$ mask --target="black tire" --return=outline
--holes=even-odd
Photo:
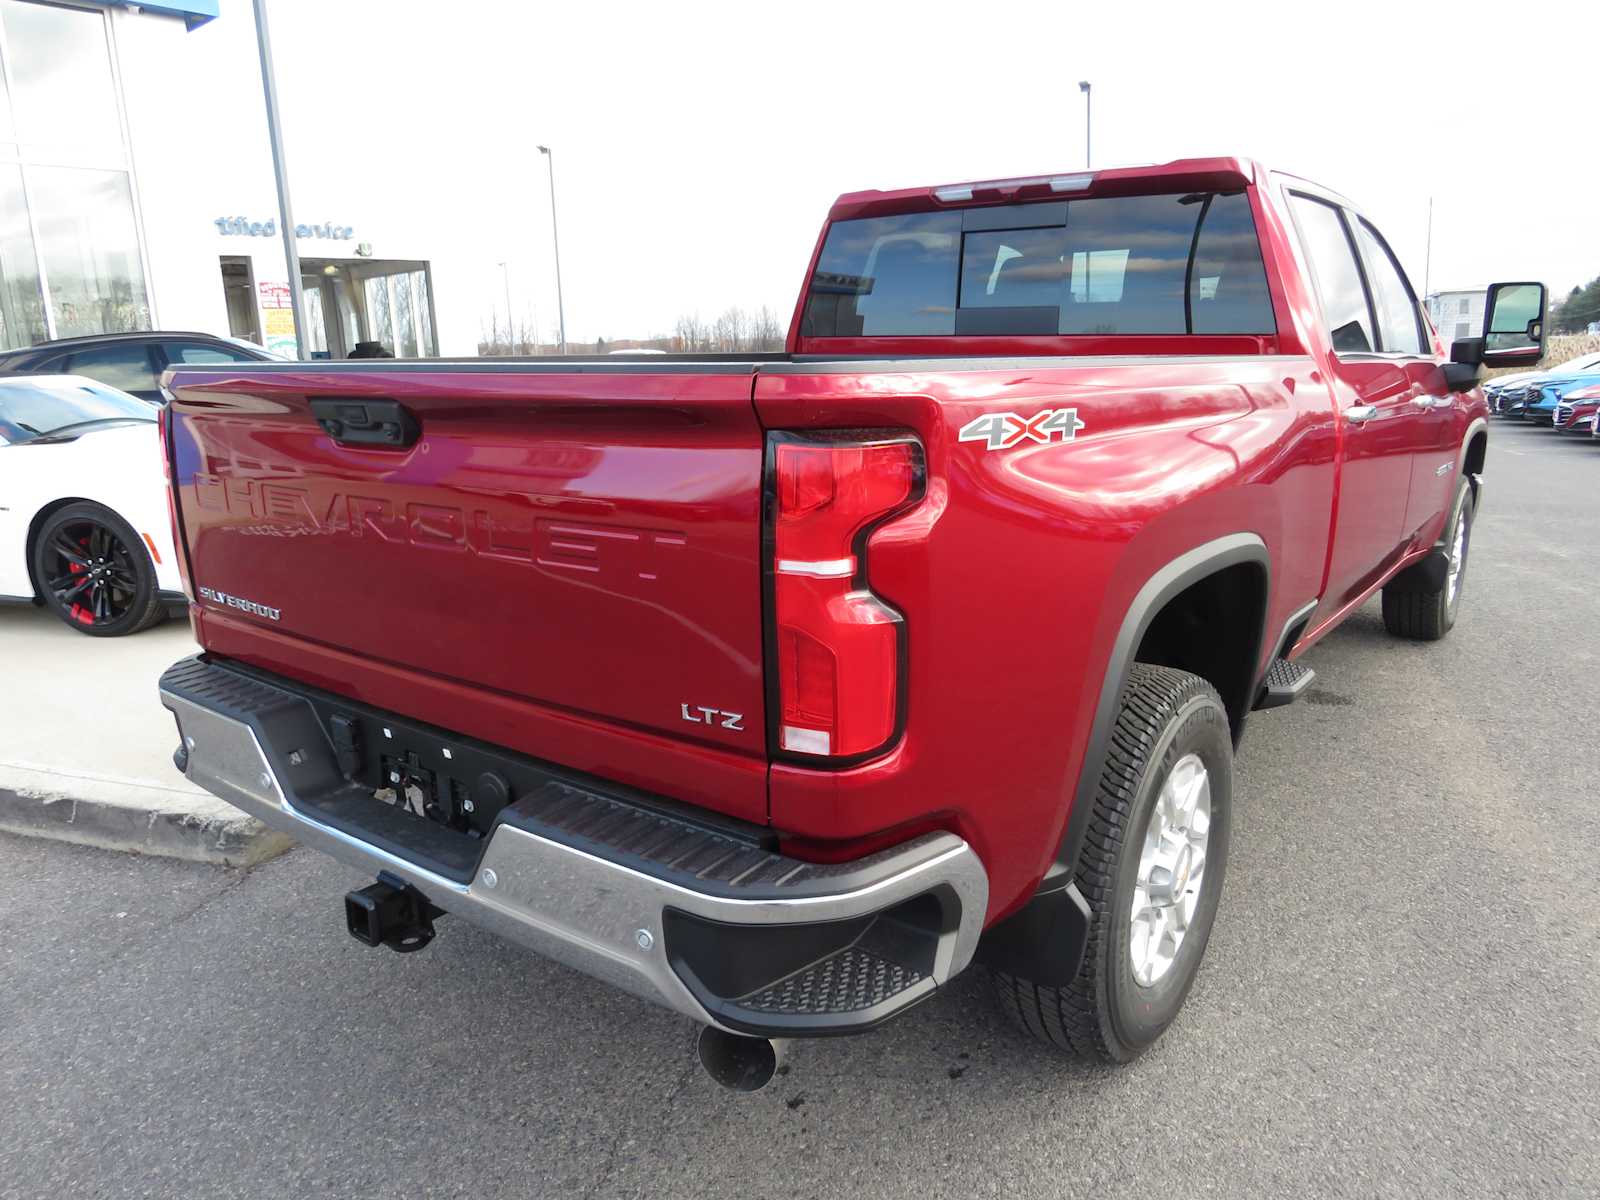
[[[89,636],[112,637],[136,633],[157,623],[165,617],[151,558],[138,534],[117,514],[98,504],[77,501],[52,513],[38,529],[30,552],[39,597],[64,623]]]
[[[1385,627],[1391,635],[1414,640],[1434,641],[1443,638],[1456,622],[1466,570],[1475,510],[1475,496],[1468,478],[1462,478],[1451,516],[1440,544],[1448,556],[1461,533],[1460,561],[1452,588],[1449,570],[1438,588],[1429,587],[1415,571],[1403,572],[1383,588],[1382,610]]]
[[[1233,749],[1227,712],[1215,689],[1202,678],[1176,669],[1135,663],[1125,690],[1095,795],[1093,813],[1076,869],[1076,883],[1091,912],[1085,955],[1075,980],[1063,987],[1040,985],[1020,974],[994,972],[1000,1007],[1021,1029],[1046,1043],[1092,1061],[1127,1062],[1151,1046],[1175,1019],[1193,983],[1213,925],[1224,880],[1230,832]],[[1136,980],[1130,950],[1133,927],[1132,907],[1142,851],[1158,796],[1174,766],[1191,754],[1198,756],[1209,776],[1211,804],[1205,863],[1194,914],[1166,973],[1145,986]]]

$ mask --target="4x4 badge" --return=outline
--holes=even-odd
[[[984,441],[988,450],[1012,448],[1026,439],[1047,445],[1058,436],[1062,442],[1074,440],[1077,432],[1086,426],[1078,417],[1076,408],[1061,408],[1041,412],[1031,417],[1009,412],[979,416],[962,427],[959,433],[959,442]]]

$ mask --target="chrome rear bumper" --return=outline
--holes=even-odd
[[[160,698],[178,722],[188,778],[255,818],[365,872],[397,875],[447,912],[579,970],[709,1025],[768,1036],[841,1033],[870,1028],[924,998],[970,963],[988,904],[986,872],[968,843],[949,833],[931,834],[856,862],[826,866],[802,863],[597,792],[589,782],[554,779],[503,809],[471,874],[456,880],[317,817],[315,802],[296,795],[311,777],[342,794],[360,789],[332,766],[335,754],[313,692],[285,680],[266,679],[201,659],[187,659],[162,676]],[[814,960],[796,962],[795,931],[826,952]],[[729,958],[774,964],[753,976],[728,967]]]

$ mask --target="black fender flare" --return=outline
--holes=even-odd
[[[1156,614],[1173,598],[1203,578],[1229,567],[1245,563],[1255,564],[1263,571],[1267,595],[1262,628],[1255,633],[1252,669],[1259,662],[1265,629],[1265,615],[1270,609],[1272,583],[1271,560],[1263,539],[1253,532],[1235,532],[1207,542],[1170,561],[1151,576],[1135,596],[1123,618],[1108,661],[1063,836],[1048,880],[1063,873],[1071,879],[1094,805],[1094,795],[1116,717],[1119,702],[1141,642]]]
[[[1456,461],[1456,472],[1458,478],[1466,473],[1473,491],[1475,504],[1479,501],[1481,493],[1481,482],[1476,474],[1467,474],[1465,469],[1467,457],[1474,437],[1482,430],[1487,441],[1489,424],[1485,417],[1479,416],[1470,422],[1459,444]]]

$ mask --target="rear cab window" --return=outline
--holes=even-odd
[[[1017,335],[1226,334],[1269,335],[1276,332],[1268,283],[1248,198],[1242,190],[1049,201],[837,221],[831,224],[810,285],[801,328],[805,337]]]

